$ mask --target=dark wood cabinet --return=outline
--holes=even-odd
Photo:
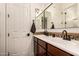
[[[34,37],[34,55],[37,56],[45,56],[46,54],[46,43],[43,41],[39,39]]]
[[[34,55],[37,56],[71,56],[73,55],[60,49],[42,40],[38,38],[34,37]]]
[[[39,45],[38,46],[38,53],[37,51],[38,56],[45,56],[46,54],[46,50]]]
[[[51,53],[47,52],[47,56],[53,56]]]
[[[37,42],[34,41],[34,55],[38,56],[37,55],[37,51],[38,45],[37,47]]]
[[[48,52],[50,53],[54,56],[70,56],[72,55],[68,53],[52,45],[48,44]]]
[[[39,38],[34,37],[33,38],[36,43],[38,39]]]
[[[38,39],[38,44],[44,48],[45,50],[46,48],[46,42],[45,42],[42,40]]]

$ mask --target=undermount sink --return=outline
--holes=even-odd
[[[79,44],[79,41],[73,40],[71,40],[72,44],[76,44],[75,45]]]
[[[71,41],[65,40],[62,39],[62,38],[49,36],[49,40],[54,41],[60,44],[62,43],[63,45],[67,45],[67,46],[71,45],[75,45],[79,44],[79,42],[75,40],[72,39]]]

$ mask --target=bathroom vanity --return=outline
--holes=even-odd
[[[78,21],[79,17],[79,13],[78,12],[79,8],[79,4],[75,3],[67,3],[69,4],[63,3],[64,4],[58,3],[52,3],[43,10],[45,11],[43,11],[38,15],[36,17],[36,21],[35,19],[36,23],[35,21],[36,27],[36,34],[38,35],[34,35],[34,54],[38,56],[75,56],[79,55],[79,19]],[[63,35],[62,32],[63,30],[66,30],[64,34],[66,35]],[[51,29],[52,25],[53,22],[54,27],[55,28]],[[46,35],[48,36],[45,36]]]
[[[61,38],[55,37],[54,39],[52,36],[38,35],[34,35],[34,55],[37,56],[72,56],[77,55],[75,56],[79,55],[79,42],[78,42],[74,40],[70,41],[64,40]]]

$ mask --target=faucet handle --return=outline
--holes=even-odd
[[[65,30],[63,30],[62,34],[62,38],[65,39],[67,39],[67,31]]]
[[[67,41],[68,39],[70,42],[71,38],[69,34],[67,37]]]
[[[70,38],[73,39],[74,39],[74,35],[70,35]]]

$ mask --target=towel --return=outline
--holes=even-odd
[[[35,24],[33,19],[33,22],[30,32],[35,33],[36,31],[36,29]]]

